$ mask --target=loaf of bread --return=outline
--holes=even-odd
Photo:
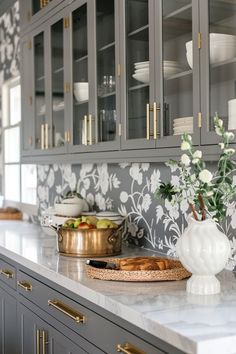
[[[151,270],[163,270],[170,269],[170,262],[169,260],[165,258],[155,257],[134,257],[132,258],[124,258],[119,260],[119,269],[122,270],[130,271]]]

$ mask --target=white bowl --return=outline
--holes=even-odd
[[[54,205],[55,209],[57,215],[61,216],[72,217],[76,217],[80,215],[83,210],[83,203],[79,204],[78,203],[74,204],[59,203],[55,203]]]
[[[74,95],[77,101],[79,102],[83,101],[87,101],[89,96],[89,89],[88,82],[75,82],[74,85]]]
[[[210,33],[210,39],[209,37],[210,45],[210,64],[213,64],[228,60],[233,58],[236,57],[236,36],[223,34],[214,33]],[[185,43],[186,47],[186,55],[187,61],[190,67],[193,68],[192,42],[193,41],[189,41]]]
[[[181,122],[187,123],[188,122],[193,122],[193,117],[179,117],[181,118],[176,118],[172,121],[180,123]]]
[[[133,78],[143,83],[149,83],[149,70],[146,72],[136,73],[132,75]]]

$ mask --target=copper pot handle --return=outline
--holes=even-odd
[[[52,225],[49,225],[49,229],[50,228],[56,232],[58,236],[58,242],[62,242],[63,238],[63,236],[60,229],[60,226],[56,227]]]

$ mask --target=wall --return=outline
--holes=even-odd
[[[154,250],[160,251],[166,254],[173,255],[175,251],[175,243],[185,227],[187,216],[189,211],[186,203],[182,202],[179,207],[174,207],[168,202],[163,203],[155,198],[153,193],[161,180],[169,180],[178,187],[179,181],[178,175],[163,164],[136,163],[132,164],[124,163],[122,164],[100,164],[62,165],[38,166],[38,197],[40,212],[53,205],[55,201],[59,199],[60,195],[74,189],[78,190],[90,203],[90,207],[102,210],[117,210],[123,215],[127,217],[126,232],[124,238],[126,242]],[[17,1],[0,19],[0,84],[19,73],[19,6]],[[226,222],[222,225],[232,244],[232,247],[236,246],[235,230],[236,225],[235,201],[228,209]],[[232,261],[229,265],[230,270],[234,268],[234,262],[235,254],[233,254]]]

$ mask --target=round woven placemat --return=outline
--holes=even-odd
[[[96,268],[88,265],[86,267],[86,272],[88,277],[95,279],[105,280],[122,281],[136,282],[155,281],[166,281],[181,280],[190,276],[192,274],[186,270],[181,263],[181,262],[173,260],[169,260],[171,269],[162,270],[134,271],[117,270],[105,269]],[[117,263],[119,261],[115,257],[105,261]]]

